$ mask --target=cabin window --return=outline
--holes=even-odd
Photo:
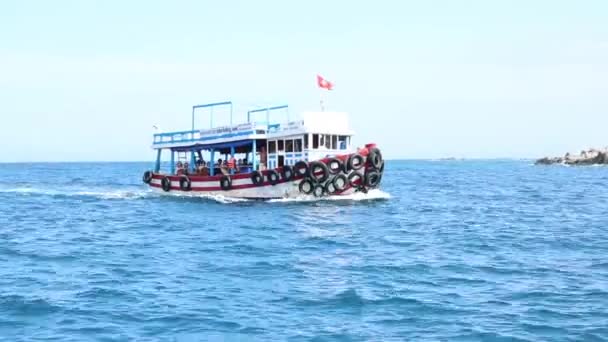
[[[285,144],[286,152],[292,152],[294,151],[293,140],[285,140]]]
[[[268,153],[276,153],[276,142],[274,141],[269,141],[268,146]]]
[[[325,135],[325,147],[328,149],[332,148],[331,147],[331,136],[329,135]]]
[[[295,139],[294,142],[294,152],[302,152],[302,140],[300,139]]]
[[[332,147],[330,147],[334,150],[338,149],[337,138],[337,136],[336,135],[332,135]]]
[[[313,134],[312,139],[313,145],[313,149],[318,149],[319,145],[319,135],[317,134]]]
[[[339,149],[343,150],[347,149],[347,137],[345,136],[340,136],[339,135],[338,140]]]
[[[323,148],[325,144],[325,136],[323,135],[319,135],[319,148]]]
[[[278,142],[278,151],[283,151],[284,149],[284,142],[285,141],[281,140],[276,141]]]
[[[309,141],[308,143],[309,134],[305,134],[304,137],[304,148],[307,149],[309,148]]]

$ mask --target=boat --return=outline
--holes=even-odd
[[[203,194],[248,199],[272,199],[311,196],[317,197],[350,195],[356,192],[366,192],[380,186],[384,170],[384,162],[381,151],[373,142],[354,149],[351,144],[354,133],[350,127],[348,114],[344,112],[319,111],[302,113],[299,120],[286,120],[275,122],[270,121],[270,114],[278,111],[289,113],[286,105],[247,110],[247,122],[233,124],[233,106],[231,101],[220,102],[192,106],[192,126],[190,130],[184,131],[154,133],[152,147],[156,152],[156,159],[153,169],[143,172],[143,182],[153,189],[167,194]],[[195,113],[203,110],[211,112],[209,128],[195,129]],[[214,126],[214,109],[216,114],[221,107],[225,111],[229,107],[230,119],[227,125]],[[162,161],[168,156],[169,161]]]

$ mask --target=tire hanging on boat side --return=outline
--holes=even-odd
[[[320,184],[319,184],[315,186],[313,190],[313,195],[316,197],[322,197],[325,193],[325,188]]]
[[[311,194],[315,186],[315,182],[313,182],[310,178],[306,178],[302,180],[301,180],[298,187],[300,192],[307,195]]]
[[[293,169],[296,176],[297,175],[299,177],[306,177],[308,174],[309,168],[307,162],[303,161],[299,161],[294,165]]]
[[[269,170],[266,175],[267,179],[272,186],[273,184],[273,186],[277,184],[280,178],[279,173],[275,170]]]
[[[253,171],[251,175],[251,180],[254,185],[258,186],[262,184],[263,182],[263,176],[260,172],[256,170],[257,171]]]
[[[340,159],[334,158],[330,158],[327,162],[328,169],[330,174],[334,174],[334,175],[339,173],[344,170],[344,165],[342,161]]]
[[[381,179],[381,174],[377,171],[373,170],[369,170],[365,175],[365,186],[369,188],[375,188],[378,186]]]
[[[180,188],[183,191],[190,191],[191,189],[191,181],[188,176],[184,175],[182,175],[179,180]]]
[[[167,176],[166,176],[162,178],[161,182],[161,186],[164,191],[167,192],[171,190],[171,181],[169,177]]]
[[[220,186],[222,190],[227,191],[225,190],[229,190],[232,188],[232,184],[231,179],[229,176],[225,175],[221,177],[220,182]]]
[[[315,181],[319,183],[323,183],[329,176],[329,170],[326,164],[323,163],[319,161],[314,161],[310,163],[309,168],[309,173],[310,177],[314,179]],[[320,170],[321,174],[319,175],[317,174]]]
[[[361,169],[364,165],[364,159],[360,154],[356,153],[355,153],[348,158],[347,165],[348,170],[357,170]]]
[[[344,191],[349,184],[348,178],[344,174],[340,174],[336,176],[335,176],[332,182],[336,191],[336,192],[340,192]]]
[[[282,168],[281,176],[283,180],[288,181],[289,181],[293,178],[294,174],[294,169],[289,165],[284,165]]]
[[[383,160],[382,155],[379,149],[374,147],[369,150],[368,154],[367,159],[372,167],[376,170],[379,170],[382,165]]]
[[[142,178],[143,183],[148,184],[150,184],[153,175],[152,171],[145,171]]]
[[[335,187],[333,181],[333,179],[329,179],[324,186],[324,192],[329,195],[331,195],[335,194],[337,189]]]
[[[359,172],[357,171],[353,171],[353,172],[349,174],[348,179],[349,185],[354,188],[358,188],[363,186],[364,179],[363,175]],[[357,184],[357,180],[358,178],[359,182]]]

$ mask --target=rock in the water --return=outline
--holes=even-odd
[[[608,164],[608,148],[604,148],[606,149],[600,150],[594,149],[584,150],[578,155],[567,153],[563,158],[559,157],[545,157],[537,160],[534,164],[541,165],[561,164],[572,165],[589,165]]]

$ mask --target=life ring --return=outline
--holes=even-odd
[[[364,165],[364,161],[363,157],[359,154],[355,153],[349,157],[347,164],[348,168],[348,170],[357,170],[361,169]]]
[[[184,175],[182,175],[179,180],[180,188],[183,191],[190,191],[191,189],[191,181],[188,176]]]
[[[310,163],[309,168],[309,175],[319,183],[323,183],[329,176],[329,170],[326,164],[323,163],[319,161],[314,161]],[[320,171],[322,171],[320,175],[316,174]]]
[[[305,177],[308,175],[309,167],[306,161],[299,161],[297,162],[296,162],[293,168],[296,175],[300,177]]]
[[[286,181],[290,181],[293,178],[294,172],[293,168],[289,165],[285,165],[282,167],[282,171],[281,173],[282,179]]]
[[[360,172],[356,171],[353,171],[348,177],[348,181],[350,186],[354,188],[359,188],[357,187],[363,186],[364,177],[363,176]],[[357,184],[357,180],[359,181]]]
[[[334,158],[330,158],[326,163],[328,167],[330,175],[331,174],[337,174],[343,171],[344,164],[343,163],[340,159]]]
[[[253,184],[258,186],[262,184],[263,182],[263,178],[262,174],[259,171],[255,170],[257,171],[253,171],[251,175],[251,180]]]
[[[327,181],[324,187],[324,192],[329,195],[333,195],[337,190],[334,185],[333,180],[332,178],[331,180]]]
[[[382,155],[379,149],[377,148],[371,148],[368,153],[367,159],[371,165],[374,169],[379,170],[382,165],[383,160]]]
[[[315,183],[310,178],[306,178],[299,182],[299,187],[298,187],[300,192],[306,194],[306,195],[311,194],[315,186]]]
[[[334,178],[332,182],[336,192],[341,192],[345,190],[349,183],[348,179],[344,174],[340,174],[335,177]]]
[[[320,185],[316,185],[313,190],[313,195],[316,197],[322,197],[325,193],[325,189],[322,185],[318,184]]]
[[[162,189],[166,192],[170,191],[171,189],[171,181],[169,177],[168,176],[164,176],[166,177],[162,178],[161,183]]]
[[[381,176],[379,172],[374,170],[371,170],[365,173],[365,185],[370,188],[374,188],[378,186],[380,182]]]
[[[152,171],[145,171],[142,178],[143,183],[148,184],[150,184],[153,175]]]
[[[221,177],[220,182],[220,186],[222,190],[229,190],[232,188],[232,184],[231,179],[229,176],[225,175]]]
[[[268,180],[271,185],[276,185],[278,182],[280,178],[279,173],[275,170],[269,170],[266,176]]]

